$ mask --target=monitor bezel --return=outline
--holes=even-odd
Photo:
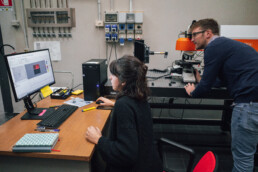
[[[27,52],[24,52],[12,54],[5,55],[4,57],[7,69],[9,77],[9,78],[13,92],[14,97],[16,102],[18,102],[24,99],[29,97],[33,94],[34,94],[39,91],[41,90],[39,89],[34,91],[20,98],[18,98],[16,90],[14,86],[14,82],[11,72],[10,66],[8,61],[8,57],[13,56],[24,54],[33,53],[43,51],[48,51],[50,63],[51,64],[52,72],[53,77],[54,81],[48,84],[42,86],[41,88],[43,88],[48,85],[50,86],[51,85],[55,84],[54,70],[53,69],[52,62],[50,54],[49,49],[42,49],[38,50],[35,50]]]

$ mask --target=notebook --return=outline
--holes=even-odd
[[[59,134],[60,133],[27,133],[29,134],[25,134],[21,139],[19,139],[13,147],[12,150],[14,152],[51,152],[51,149],[54,147],[58,140]]]

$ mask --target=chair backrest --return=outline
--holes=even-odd
[[[193,172],[213,172],[215,170],[216,164],[216,159],[214,154],[212,153],[214,152],[208,151],[199,161],[193,170]]]

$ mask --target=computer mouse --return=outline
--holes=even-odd
[[[96,104],[105,103],[101,100],[97,100],[99,101],[96,101]]]

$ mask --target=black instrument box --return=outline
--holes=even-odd
[[[88,61],[87,61],[82,64],[83,81],[84,99],[84,100],[89,101],[95,101],[98,97],[103,96],[105,91],[104,86],[107,80],[107,63],[106,59],[92,59]]]
[[[52,99],[64,99],[68,98],[71,94],[72,90],[70,89],[61,89],[61,88],[53,92],[50,96]]]

